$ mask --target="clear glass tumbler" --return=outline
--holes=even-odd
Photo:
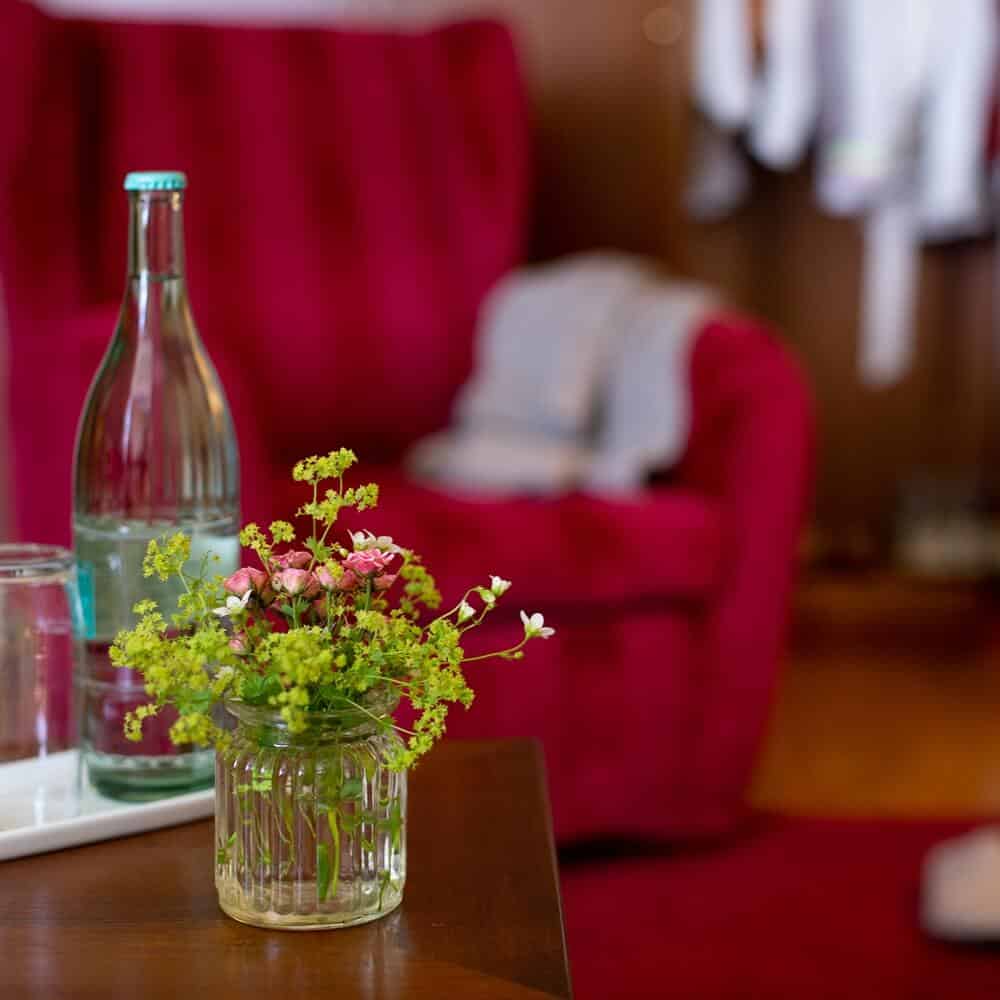
[[[82,619],[74,555],[64,548],[31,544],[0,544],[0,762],[39,756],[71,748],[77,740],[73,693],[74,668],[80,653]]]

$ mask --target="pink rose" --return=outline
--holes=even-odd
[[[229,641],[228,645],[231,650],[238,655],[245,655],[249,650],[248,638],[245,632],[241,631],[235,633]]]
[[[359,577],[373,577],[382,574],[393,557],[393,553],[385,553],[375,549],[366,550],[353,552],[346,557],[342,564],[346,570],[350,570]]]
[[[336,582],[336,589],[342,592],[349,592],[357,588],[358,580],[354,573],[347,569]]]
[[[320,566],[315,571],[316,578],[322,588],[326,590],[332,590],[336,588],[337,582],[329,568],[325,566]]]
[[[389,589],[395,581],[398,574],[385,574],[375,579],[374,586],[376,591],[385,591]]]
[[[261,570],[244,566],[235,572],[224,581],[224,586],[227,591],[238,597],[242,597],[249,589],[260,594],[267,584],[268,576]]]
[[[326,594],[321,594],[312,603],[309,607],[313,622],[319,626],[325,623],[330,610],[330,606],[327,600]]]
[[[312,556],[309,552],[302,550],[291,550],[280,555],[271,557],[271,562],[273,569],[277,570],[284,569],[301,569],[307,567],[312,560]]]
[[[320,588],[314,574],[306,570],[298,568],[286,568],[274,574],[272,578],[272,585],[279,591],[294,597],[300,596],[309,600],[318,594]]]

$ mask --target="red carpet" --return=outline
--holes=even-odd
[[[620,861],[564,863],[562,884],[576,1000],[612,1000],[616,998],[676,998],[680,1000],[983,1000],[1000,1000],[1000,947],[962,947],[932,942],[920,932],[917,921],[921,861],[931,844],[969,829],[969,824],[768,819],[739,841],[718,847],[683,850]]]

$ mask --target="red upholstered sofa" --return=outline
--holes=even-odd
[[[188,258],[194,313],[229,394],[242,450],[244,516],[267,521],[285,506],[289,465],[299,457],[346,443],[357,451],[385,497],[374,525],[423,551],[447,594],[462,591],[473,574],[497,573],[514,580],[513,609],[486,640],[517,632],[516,609],[542,610],[559,631],[523,663],[476,670],[477,703],[450,725],[458,736],[540,737],[546,754],[558,839],[610,836],[689,838],[731,832],[745,814],[744,795],[775,685],[799,528],[809,488],[812,428],[807,390],[788,354],[765,328],[736,316],[718,315],[698,333],[690,366],[694,424],[685,458],[642,497],[612,502],[580,496],[560,500],[472,501],[414,486],[400,469],[400,457],[415,438],[446,425],[453,396],[470,370],[476,313],[493,282],[521,261],[530,203],[529,117],[511,39],[499,24],[467,22],[420,35],[61,21],[12,0],[0,7],[0,263],[9,323],[8,421],[17,537],[67,543],[74,425],[88,384],[110,335],[122,287],[126,220],[119,180],[127,169],[170,167],[188,171]]]

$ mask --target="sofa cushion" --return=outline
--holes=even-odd
[[[701,601],[709,594],[719,572],[721,541],[719,506],[699,494],[663,487],[632,499],[604,499],[576,494],[560,499],[518,499],[463,496],[416,484],[395,468],[360,464],[359,478],[381,484],[379,508],[358,517],[353,511],[344,515],[344,530],[364,526],[422,553],[450,607],[471,586],[488,584],[489,573],[514,581],[513,602],[529,611],[585,603],[612,607],[649,598]],[[304,500],[302,488],[288,480],[288,490],[273,510],[292,510]]]

